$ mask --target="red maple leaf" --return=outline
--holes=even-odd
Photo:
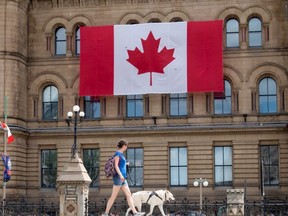
[[[165,47],[159,52],[158,52],[160,40],[160,38],[156,40],[153,34],[150,30],[150,32],[146,40],[145,40],[141,38],[143,49],[143,54],[137,47],[133,50],[127,50],[129,58],[126,60],[138,69],[138,75],[150,72],[150,86],[152,86],[152,74],[153,72],[158,73],[163,73],[164,75],[164,68],[171,62],[175,59],[173,56],[174,52],[174,48],[172,49],[168,49]]]

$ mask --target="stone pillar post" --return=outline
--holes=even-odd
[[[58,191],[60,195],[60,216],[85,216],[85,201],[89,202],[88,201],[89,187],[90,182],[91,184],[91,179],[88,174],[85,168],[81,159],[79,158],[77,152],[74,158],[71,158],[70,160],[64,168],[57,179]]]
[[[227,216],[244,216],[244,189],[227,189]]]

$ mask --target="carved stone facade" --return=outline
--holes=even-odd
[[[223,32],[224,76],[231,83],[232,91],[232,113],[228,115],[214,115],[214,93],[187,94],[187,116],[175,118],[169,115],[169,95],[145,95],[144,106],[144,117],[135,119],[126,118],[126,97],[101,97],[101,118],[93,120],[88,119],[79,125],[78,138],[79,155],[81,158],[85,148],[100,148],[100,182],[98,188],[90,188],[89,201],[101,200],[111,194],[112,181],[104,177],[103,165],[115,149],[115,144],[120,137],[129,140],[129,147],[142,147],[144,153],[143,170],[143,186],[131,189],[132,191],[168,188],[179,199],[186,197],[193,200],[198,200],[199,192],[193,185],[193,180],[200,177],[208,180],[209,184],[203,191],[203,196],[214,199],[226,197],[226,189],[243,188],[247,182],[246,197],[258,199],[260,195],[260,146],[275,145],[279,150],[278,176],[279,184],[265,187],[265,195],[273,197],[285,197],[288,192],[288,131],[286,127],[288,119],[288,13],[286,0],[200,0],[29,0],[0,0],[0,28],[0,121],[4,121],[4,104],[7,97],[7,122],[15,138],[14,142],[8,145],[7,150],[12,159],[13,175],[7,186],[7,199],[16,200],[24,197],[33,201],[42,198],[58,202],[59,198],[56,188],[41,188],[41,149],[57,149],[58,176],[70,156],[70,149],[73,142],[73,130],[69,130],[65,121],[66,114],[77,102],[83,110],[84,99],[78,96],[79,78],[79,55],[75,54],[75,32],[78,26],[90,26],[155,22],[224,20]],[[229,146],[233,149],[232,186],[215,186],[215,167],[214,148],[218,146]],[[183,187],[170,187],[169,147],[187,147],[187,185]],[[277,83],[277,113],[261,114],[259,108],[259,80],[269,76]],[[43,121],[43,89],[48,85],[55,85],[58,90],[58,119],[53,121]],[[249,48],[249,30],[248,20],[255,15],[261,20],[262,47]],[[231,49],[226,47],[226,30],[225,23],[231,18],[236,18],[239,22],[239,47]],[[66,28],[66,56],[55,56],[55,30],[61,26]],[[2,138],[0,146],[4,146]]]

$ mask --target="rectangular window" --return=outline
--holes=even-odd
[[[187,95],[186,93],[182,93],[180,94],[170,94],[170,116],[183,116],[187,115]]]
[[[233,181],[232,168],[232,147],[227,146],[223,147],[224,146],[214,147],[214,164],[215,172],[214,170],[215,177],[214,175],[215,181],[215,186],[232,186]]]
[[[83,163],[86,169],[88,174],[90,177],[92,181],[90,185],[90,187],[97,187],[99,186],[100,172],[100,153],[99,149],[83,149]]]
[[[278,147],[279,146],[275,145],[260,146],[261,156],[261,161],[263,170],[262,175],[263,175],[264,185],[270,186],[279,184],[279,158]]]
[[[127,104],[126,109],[127,109],[126,111],[127,117],[143,117],[143,95],[128,95],[126,99]]]
[[[143,184],[143,148],[128,148],[126,154],[126,159],[129,164],[127,171],[127,175],[128,179],[127,179],[129,186],[142,186]]]
[[[51,149],[47,150],[41,150],[41,187],[44,188],[54,188],[56,187],[57,171],[57,150]]]
[[[170,185],[173,186],[187,186],[188,179],[187,170],[187,148],[185,147],[171,147],[170,150],[170,163],[169,161],[170,167]]]
[[[85,118],[90,119],[100,118],[100,97],[89,96],[85,96],[84,99],[85,100],[84,104],[85,114]]]

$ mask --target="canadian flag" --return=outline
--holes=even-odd
[[[79,94],[82,96],[98,96],[165,93],[208,92],[223,92],[222,35],[222,27],[223,23],[220,19],[216,21],[190,22],[156,23],[151,23],[132,25],[122,25],[91,27],[82,27],[80,31],[81,38],[80,63],[80,79]]]
[[[14,138],[7,124],[6,124],[2,122],[0,122],[0,128],[1,128],[7,131],[7,140],[8,144],[9,144],[14,141]]]

